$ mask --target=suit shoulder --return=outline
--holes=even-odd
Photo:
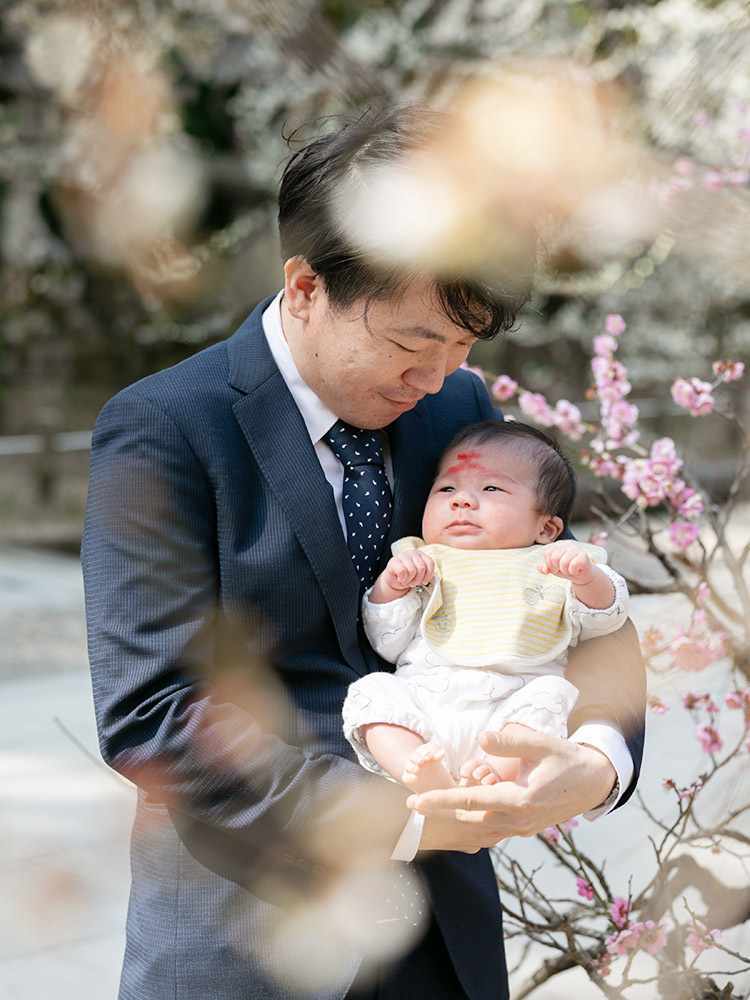
[[[170,367],[149,375],[124,388],[105,404],[104,410],[120,406],[134,405],[145,402],[150,403],[174,417],[204,411],[208,404],[223,401],[228,407],[235,398],[235,394],[228,383],[228,365],[227,342],[223,341],[202,350]]]
[[[460,368],[446,379],[440,392],[434,396],[427,397],[422,404],[427,406],[433,423],[438,427],[452,428],[454,434],[465,425],[501,416],[493,406],[483,380],[469,371]]]

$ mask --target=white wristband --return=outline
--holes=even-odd
[[[392,853],[390,860],[408,862],[413,861],[419,849],[424,826],[425,818],[423,814],[412,811]]]

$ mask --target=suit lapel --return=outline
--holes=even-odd
[[[359,584],[337,514],[331,488],[326,479],[301,415],[273,359],[262,329],[261,316],[271,299],[259,304],[238,333],[228,342],[231,384],[245,393],[233,406],[235,416],[262,473],[287,518],[315,574],[329,608],[342,651],[353,669],[362,674],[368,671],[357,642]]]

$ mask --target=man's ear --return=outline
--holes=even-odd
[[[308,319],[314,298],[322,289],[322,280],[310,266],[304,257],[296,256],[286,261],[284,265],[284,301],[291,315],[302,322]]]
[[[562,519],[557,516],[547,516],[545,515],[538,528],[536,542],[540,544],[548,544],[555,541],[564,530],[564,525]]]

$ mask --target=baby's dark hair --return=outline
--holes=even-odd
[[[538,475],[536,489],[537,504],[540,512],[561,518],[563,525],[567,526],[576,497],[576,477],[570,462],[561,451],[556,441],[546,433],[530,425],[515,421],[487,420],[464,428],[452,439],[442,456],[469,442],[479,445],[491,442],[510,446],[538,465]]]

